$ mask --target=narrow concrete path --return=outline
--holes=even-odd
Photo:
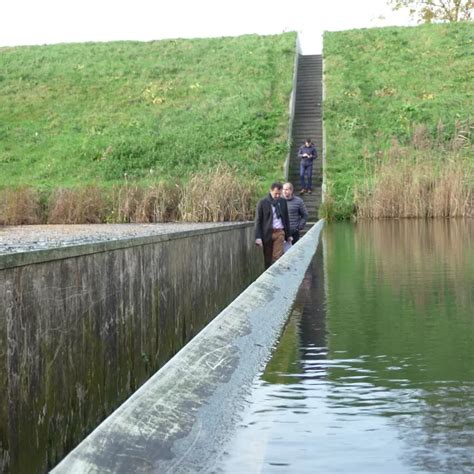
[[[171,473],[220,472],[216,467],[216,462],[223,454],[223,450],[234,434],[256,376],[265,366],[286,321],[301,283],[318,246],[324,221],[319,221],[296,245],[265,272],[240,295],[72,451],[50,472],[58,474],[111,473]]]
[[[288,179],[294,184],[296,194],[299,195],[300,190],[299,167],[300,161],[297,157],[297,151],[306,138],[311,138],[318,151],[318,157],[313,166],[313,194],[301,196],[304,201],[309,213],[309,222],[316,222],[318,215],[318,210],[322,200],[322,158],[323,142],[322,119],[322,92],[323,64],[322,55],[300,55],[298,61],[297,80],[295,98],[295,109],[291,134],[292,134]]]

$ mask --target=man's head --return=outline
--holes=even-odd
[[[293,197],[294,189],[292,183],[288,182],[283,184],[283,188],[282,188],[285,199],[290,199]]]
[[[277,199],[281,197],[282,189],[283,185],[279,182],[274,182],[273,184],[272,182],[270,189],[270,193],[273,199]]]
[[[309,147],[309,145],[310,147],[312,143],[311,138],[307,138],[305,141],[305,146]]]

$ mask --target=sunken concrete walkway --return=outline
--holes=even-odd
[[[52,472],[57,473],[100,473],[161,472],[183,473],[212,471],[215,461],[235,428],[254,379],[264,366],[291,310],[294,299],[319,242],[323,221],[319,221],[289,252],[265,272],[178,353],[66,457]]]

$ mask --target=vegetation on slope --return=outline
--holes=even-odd
[[[30,186],[49,191],[59,186],[74,187],[90,185],[105,187],[127,181],[141,184],[185,182],[196,173],[207,172],[224,163],[232,167],[243,181],[248,175],[257,179],[261,187],[282,174],[282,167],[287,151],[288,104],[292,83],[295,35],[289,33],[271,36],[252,35],[230,38],[136,42],[95,43],[7,48],[0,49],[0,186]]]
[[[389,28],[326,33],[324,39],[325,75],[325,101],[324,112],[326,139],[326,176],[328,191],[324,214],[338,218],[346,218],[355,214],[366,217],[397,217],[447,215],[469,215],[472,211],[472,192],[474,184],[474,157],[471,134],[473,124],[474,26],[471,22],[458,24],[426,25],[413,28]],[[454,190],[463,192],[451,199]]]

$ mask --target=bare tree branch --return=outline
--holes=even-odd
[[[411,16],[417,17],[420,22],[430,23],[432,21],[446,21],[450,22],[467,21],[471,20],[474,7],[474,0],[388,0],[388,4],[395,10],[399,10],[407,7]]]

